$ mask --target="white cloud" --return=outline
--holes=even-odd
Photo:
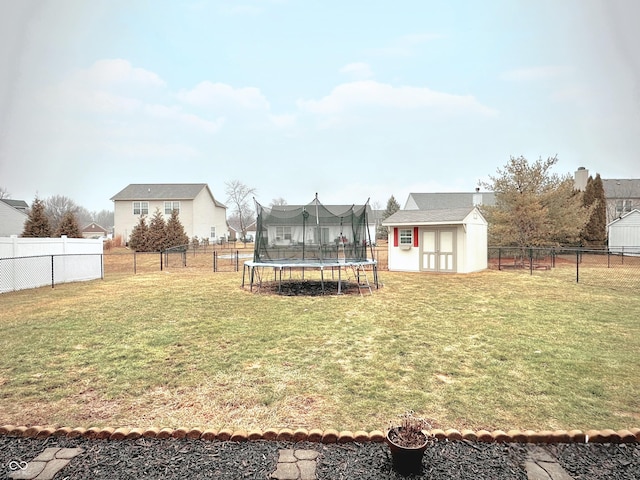
[[[139,67],[133,67],[129,61],[121,59],[105,59],[96,61],[90,68],[77,71],[72,80],[83,84],[100,85],[127,84],[143,86],[151,86],[162,87],[166,84],[157,74]]]
[[[261,109],[268,110],[270,106],[267,100],[258,88],[252,87],[235,88],[229,85],[222,83],[213,83],[209,81],[203,81],[190,90],[181,90],[178,94],[178,98],[183,101],[194,106],[211,107],[238,107],[246,109]]]
[[[340,69],[340,72],[348,75],[352,78],[356,80],[363,80],[373,78],[373,73],[369,64],[362,62],[355,62],[346,65]]]
[[[505,72],[500,76],[501,79],[509,81],[534,81],[560,77],[568,74],[572,71],[571,67],[563,66],[539,66],[537,67],[529,67],[516,69]]]
[[[312,113],[331,115],[368,107],[378,107],[392,109],[412,110],[419,109],[436,109],[447,112],[455,112],[464,111],[478,113],[485,115],[495,115],[496,111],[479,103],[472,95],[457,95],[439,92],[423,87],[402,86],[398,87],[374,81],[358,81],[340,85],[334,88],[330,94],[318,100],[298,100],[299,109]]]
[[[297,115],[293,114],[282,114],[278,115],[269,115],[269,119],[272,125],[276,126],[278,128],[284,128],[291,127],[295,125],[297,121]]]

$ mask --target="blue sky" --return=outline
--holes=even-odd
[[[558,155],[557,174],[572,174],[581,165],[605,178],[639,178],[640,169],[640,35],[636,28],[640,4],[634,0],[337,1],[259,0],[234,1],[0,0],[0,185],[15,198],[31,202],[35,196],[65,195],[90,210],[112,209],[111,197],[130,183],[207,182],[218,200],[225,201],[225,182],[237,179],[257,190],[257,198],[263,205],[280,196],[292,204],[309,202],[317,192],[322,202],[348,204],[369,201],[383,208],[391,194],[403,205],[409,192],[471,191],[515,155],[532,160]]]

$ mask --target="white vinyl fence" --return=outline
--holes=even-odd
[[[0,293],[57,284],[69,282],[82,281],[103,278],[103,243],[101,239],[53,238],[21,238],[13,237],[0,237]]]

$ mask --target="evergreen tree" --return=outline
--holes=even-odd
[[[156,211],[151,219],[148,232],[147,243],[148,249],[151,251],[161,251],[166,248],[167,240],[166,224],[163,215],[157,207]]]
[[[167,248],[179,246],[183,246],[187,247],[189,244],[189,238],[185,232],[184,228],[179,219],[177,210],[172,210],[171,216],[167,222],[166,228]]]
[[[589,177],[583,196],[583,202],[584,206],[591,209],[591,215],[581,234],[581,240],[583,245],[593,247],[606,245],[607,234],[606,217],[606,200],[602,180],[599,174],[596,174],[596,178]]]
[[[394,213],[400,210],[400,206],[393,195],[388,199],[385,211],[382,213],[381,222],[385,220]],[[384,239],[388,237],[387,227],[379,225],[377,231],[377,238]]]
[[[54,235],[56,237],[60,237],[64,235],[70,238],[82,238],[82,234],[79,227],[76,217],[73,212],[67,211],[63,216],[57,229]]]
[[[25,222],[24,229],[21,236],[24,237],[51,237],[51,229],[50,224],[45,212],[45,205],[43,201],[36,197],[29,212],[28,218]]]
[[[148,251],[148,244],[147,246],[149,228],[146,223],[145,216],[140,216],[139,223],[134,227],[129,239],[129,247],[135,251],[139,252],[143,252]]]

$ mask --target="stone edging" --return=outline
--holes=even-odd
[[[220,430],[193,428],[129,428],[97,427],[83,428],[4,425],[0,427],[0,435],[13,437],[36,438],[58,437],[118,440],[135,439],[142,437],[164,439],[168,438],[231,441],[253,441],[257,440],[330,443],[371,442],[383,442],[386,434],[380,430],[364,431],[339,431],[335,430],[274,428],[245,430],[235,430],[224,428]],[[509,443],[640,443],[640,427],[615,431],[610,429],[580,431],[582,430],[531,431],[510,430],[506,432],[499,430],[492,431],[482,430],[475,431],[450,429],[446,430],[436,429],[427,432],[438,440],[462,440],[484,442]]]

